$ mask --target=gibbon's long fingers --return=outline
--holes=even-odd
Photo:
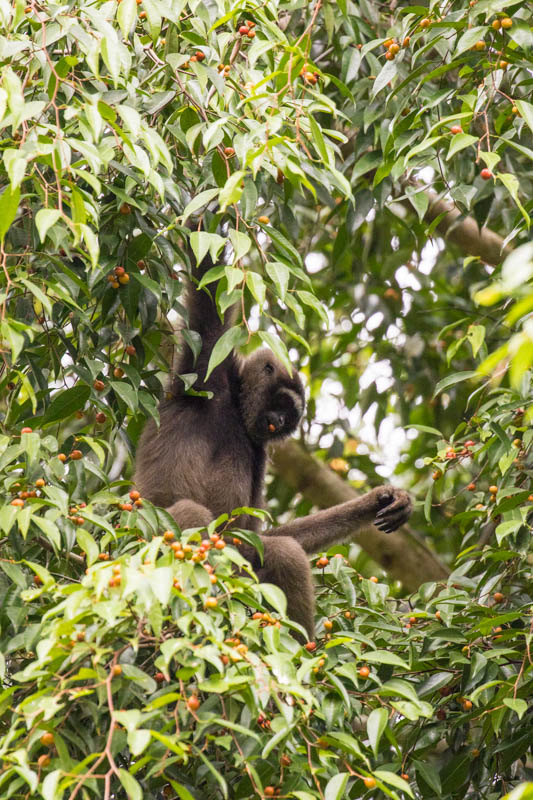
[[[389,533],[395,530],[407,521],[410,515],[412,507],[411,501],[407,493],[402,493],[396,501],[382,509],[377,514],[374,523],[378,529],[382,530],[387,533]]]

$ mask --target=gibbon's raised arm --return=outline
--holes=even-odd
[[[233,365],[233,353],[217,368],[213,372],[207,382],[205,378],[213,348],[224,332],[232,326],[236,315],[236,307],[232,306],[224,312],[223,320],[219,316],[215,300],[218,281],[214,281],[201,289],[197,288],[204,274],[215,265],[207,255],[198,266],[192,268],[192,280],[187,279],[186,296],[186,306],[188,313],[188,330],[198,333],[201,338],[201,350],[196,360],[192,349],[183,337],[180,352],[174,366],[174,372],[178,374],[196,373],[199,377],[194,387],[197,391],[214,390],[224,382],[224,375]],[[179,392],[183,385],[180,379],[176,377],[172,387]],[[194,262],[194,255],[190,257]]]
[[[294,538],[309,555],[330,548],[332,545],[342,543],[360,528],[371,523],[386,533],[394,531],[408,520],[412,510],[412,502],[407,492],[390,486],[382,486],[372,490],[360,498],[343,503],[331,508],[322,510],[304,518],[298,518],[288,523],[272,529],[271,533],[276,536],[285,536]]]

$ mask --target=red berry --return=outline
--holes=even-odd
[[[248,35],[249,33],[249,29],[246,25],[242,25],[238,28],[238,32],[242,35]]]
[[[455,135],[455,134],[462,133],[463,131],[461,126],[459,125],[454,125],[450,128],[450,132]]]
[[[493,177],[492,173],[488,168],[484,168],[483,170],[482,168],[480,175],[483,180],[488,180]]]

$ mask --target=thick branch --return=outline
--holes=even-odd
[[[473,217],[464,217],[458,209],[449,201],[438,197],[427,191],[429,198],[429,204],[423,220],[429,224],[442,214],[446,214],[437,225],[437,230],[445,240],[457,246],[465,256],[477,256],[485,263],[496,266],[511,252],[512,248],[508,245],[504,246],[504,239],[498,234],[486,227],[480,228]],[[413,208],[409,200],[406,198],[400,203],[412,213]]]
[[[406,525],[394,534],[386,535],[370,524],[369,526],[353,536],[353,540],[384,568],[392,579],[400,580],[408,591],[416,591],[422,582],[445,580],[449,574],[447,569],[436,557],[416,536]],[[331,470],[309,454],[295,440],[289,440],[278,446],[272,454],[272,458],[276,471],[284,481],[320,508],[327,508],[358,497],[358,493],[354,489]]]

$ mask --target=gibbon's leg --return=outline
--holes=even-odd
[[[297,519],[273,529],[272,534],[277,537],[293,537],[302,547],[305,552],[310,554],[327,549],[333,545],[344,541],[361,527],[371,523],[386,533],[394,531],[408,520],[412,509],[412,502],[406,491],[389,486],[383,486],[372,490],[362,497],[318,512],[309,516]]]
[[[309,638],[313,638],[314,628],[315,597],[311,569],[308,557],[299,543],[289,537],[285,538],[267,535],[261,537],[264,547],[264,558],[263,565],[255,567],[260,581],[274,584],[283,590],[287,598],[287,613],[289,618],[303,626],[306,630]]]
[[[178,524],[182,530],[189,528],[206,527],[210,524],[214,517],[207,507],[190,500],[181,500],[166,509]]]

